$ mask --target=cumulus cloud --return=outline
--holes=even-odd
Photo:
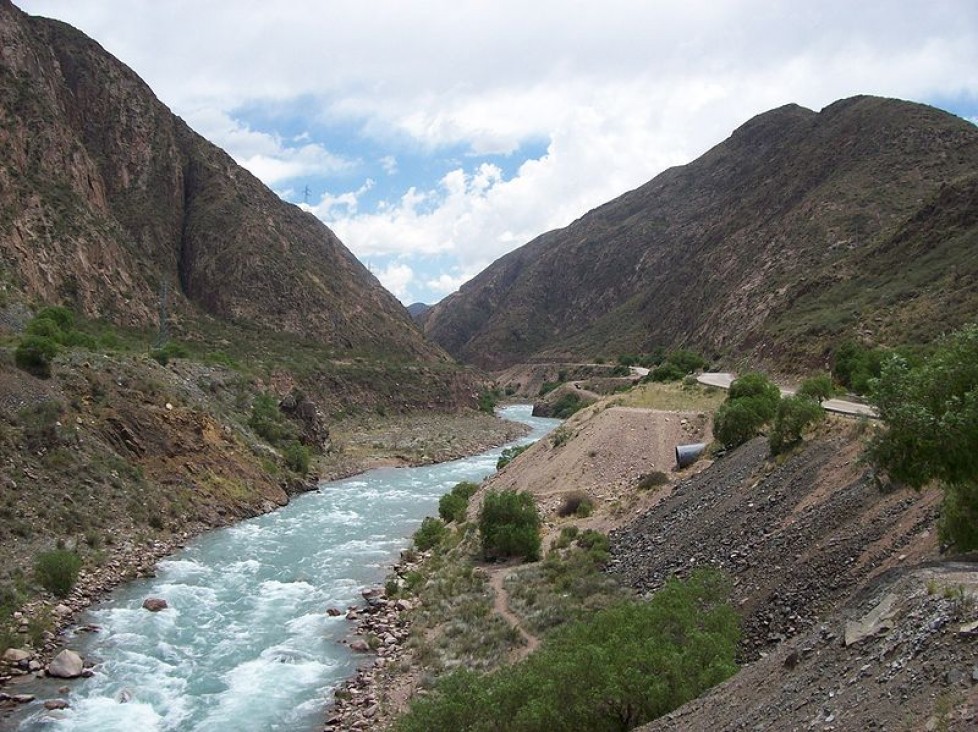
[[[384,286],[387,289],[397,297],[403,300],[409,299],[410,295],[409,287],[414,279],[414,271],[409,265],[398,262],[392,262],[382,269],[374,272],[375,275]]]
[[[257,131],[223,111],[211,108],[203,108],[195,111],[193,115],[198,132],[230,153],[234,159],[268,185],[272,186],[304,176],[327,176],[353,169],[357,165],[355,161],[333,153],[320,144],[309,141],[308,132],[288,140],[276,134]]]
[[[104,0],[96,4],[63,0],[23,0],[27,12],[58,16],[81,27],[135,69],[176,112],[269,184],[286,188],[291,181],[320,175],[326,195],[312,208],[360,256],[393,256],[381,280],[403,292],[434,293],[548,229],[564,225],[598,205],[705,151],[755,114],[793,101],[816,110],[839,98],[866,92],[927,102],[965,100],[971,121],[978,110],[978,4],[970,0],[831,0],[804,4],[755,0],[648,2],[641,0],[496,0],[490,4],[437,0],[425,3],[388,3],[380,14],[374,4],[347,0],[211,0]],[[255,130],[235,117],[236,110],[291,106],[308,115],[308,128],[354,130],[370,153],[312,134],[278,134]],[[450,150],[459,162],[415,170],[407,162],[412,155],[436,157]],[[546,151],[529,160],[518,157],[528,142]],[[512,165],[486,161],[486,156],[512,156]],[[404,182],[402,189],[379,191],[388,182]],[[446,271],[427,272],[433,260]]]

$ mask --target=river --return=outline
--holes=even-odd
[[[362,604],[359,589],[380,583],[424,516],[436,514],[438,498],[460,481],[480,481],[493,472],[502,447],[469,458],[425,467],[376,469],[352,478],[322,484],[318,490],[297,497],[281,509],[199,537],[158,564],[156,577],[126,583],[78,620],[100,626],[100,633],[78,634],[67,646],[98,662],[94,677],[70,683],[69,710],[33,713],[19,726],[24,731],[79,732],[305,730],[320,729],[334,688],[355,672],[357,661],[341,642],[352,628],[344,617],[328,617],[326,608]],[[501,409],[502,416],[531,425],[532,433],[513,444],[527,444],[547,434],[559,421],[531,417],[529,405]],[[155,614],[140,608],[145,597],[164,597],[170,608]]]

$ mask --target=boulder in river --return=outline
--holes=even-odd
[[[142,605],[143,608],[153,612],[158,612],[167,608],[168,607],[167,600],[160,598],[155,598],[151,597],[145,599]]]
[[[64,649],[54,657],[47,667],[47,672],[48,676],[62,678],[76,678],[82,675],[84,668],[84,664],[82,658],[76,653],[68,649]]]
[[[3,653],[3,660],[8,663],[13,664],[18,664],[23,661],[28,661],[35,655],[30,651],[25,649],[9,648]]]

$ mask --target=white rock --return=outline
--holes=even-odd
[[[82,675],[84,668],[84,664],[82,659],[76,652],[66,649],[55,656],[55,657],[48,666],[47,673],[49,676],[61,678],[76,678]]]

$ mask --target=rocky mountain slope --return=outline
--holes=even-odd
[[[0,0],[0,269],[5,290],[42,302],[65,304],[87,316],[135,327],[155,326],[161,289],[167,284],[174,326],[192,334],[203,316],[323,342],[339,353],[381,353],[426,360],[442,360],[445,355],[425,341],[402,307],[319,220],[280,199],[222,151],[199,136],[169,110],[135,74],[90,39],[64,23],[25,15],[7,0]]]
[[[834,103],[817,113],[792,104],[760,115],[736,130],[731,137],[688,165],[667,170],[648,183],[592,211],[564,229],[547,233],[500,259],[425,315],[425,332],[458,358],[495,369],[533,358],[560,359],[649,351],[656,347],[689,346],[716,357],[748,356],[786,368],[823,364],[827,351],[847,336],[887,343],[923,341],[973,318],[978,309],[978,127],[932,107],[889,99],[857,97]]]

